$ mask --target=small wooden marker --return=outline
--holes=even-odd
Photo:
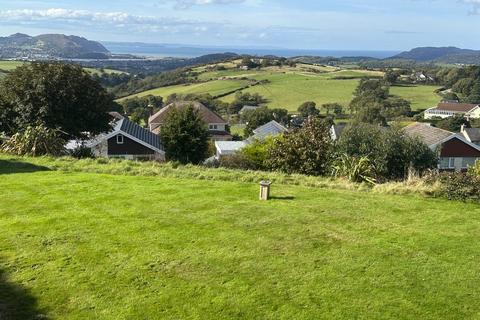
[[[261,181],[260,184],[260,200],[265,201],[269,200],[270,198],[270,187],[272,183],[269,181]]]

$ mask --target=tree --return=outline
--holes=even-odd
[[[0,84],[0,130],[10,135],[24,130],[30,126],[42,125],[50,129],[60,129],[67,137],[84,138],[87,132],[92,135],[110,130],[110,117],[107,112],[116,110],[116,105],[113,101],[112,96],[107,93],[98,82],[93,80],[90,75],[79,66],[56,63],[52,64],[40,63],[31,63],[17,68],[3,79]]]
[[[381,129],[377,126],[363,123],[358,123],[345,128],[336,146],[337,157],[345,156],[359,158],[364,157],[368,158],[374,166],[377,180],[401,179],[405,178],[410,167],[421,173],[428,169],[435,168],[438,162],[436,153],[429,148],[426,144],[419,140],[406,136],[402,130],[398,128]]]
[[[137,97],[126,99],[120,102],[120,106],[121,105],[125,114],[131,118],[129,119],[141,125],[145,125],[148,124],[148,119],[151,114],[162,108],[163,104],[163,98],[151,95],[143,97]]]
[[[312,116],[317,116],[321,113],[320,112],[316,107],[316,103],[312,101],[308,101],[303,103],[299,106],[298,111],[302,117],[306,118]]]
[[[162,127],[159,135],[166,152],[166,156],[168,160],[178,161],[183,164],[191,163],[195,164],[199,164],[207,157],[209,137],[208,126],[204,123],[199,114],[191,105],[180,110],[173,108],[168,112],[165,122]]]
[[[389,69],[385,72],[384,77],[384,81],[390,85],[395,85],[393,84],[397,83],[399,76],[400,78],[400,73],[397,71],[390,69]]]
[[[289,173],[296,173],[312,175],[324,175],[330,172],[330,164],[332,159],[333,145],[330,133],[330,123],[320,118],[310,118],[303,127],[286,134],[280,138],[276,138],[270,148],[267,163],[271,169]]]
[[[246,112],[241,116],[246,124],[244,131],[244,135],[248,137],[252,134],[255,129],[273,120],[274,120],[285,125],[289,122],[290,117],[287,110],[278,108],[274,109],[270,109],[266,107],[262,107],[255,110],[251,110]]]
[[[448,131],[455,132],[459,132],[462,126],[462,125],[466,125],[468,128],[470,125],[468,121],[464,116],[460,114],[459,116],[458,114],[451,117],[438,121],[436,125],[440,128]]]
[[[247,105],[252,106],[259,106],[267,102],[267,100],[257,93],[252,94],[248,93],[237,92],[234,101],[231,103],[230,108],[230,113],[235,114],[239,112],[243,107]]]
[[[337,115],[341,114],[343,110],[343,106],[341,104],[337,103],[326,103],[328,104],[323,104],[322,106],[326,111],[327,115],[330,115],[328,114],[333,113]]]

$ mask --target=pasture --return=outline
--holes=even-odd
[[[476,205],[411,195],[388,195],[369,192],[277,183],[273,185],[273,199],[267,203],[258,201],[258,184],[237,179],[223,180],[204,180],[200,171],[197,179],[181,177],[189,168],[170,168],[172,176],[130,176],[92,173],[104,166],[101,161],[80,162],[22,159],[0,156],[0,302],[0,319],[52,318],[57,319],[313,319],[324,318],[347,319],[455,319],[476,318],[479,313],[480,286],[478,257],[480,253],[480,208]],[[79,171],[50,171],[58,165]],[[131,163],[132,170],[144,166]],[[228,171],[218,171],[218,175],[227,175]],[[117,168],[128,167],[119,161]],[[207,176],[214,169],[204,169]],[[81,163],[89,165],[84,172]]]
[[[332,67],[310,66],[300,64],[296,67],[271,67],[259,70],[241,70],[234,68],[216,71],[210,71],[205,67],[196,68],[192,70],[199,73],[198,80],[203,82],[190,84],[163,87],[139,93],[128,97],[152,95],[161,96],[165,98],[174,93],[183,94],[192,93],[201,94],[208,93],[214,96],[221,96],[221,100],[228,102],[234,101],[236,91],[260,94],[268,100],[267,106],[285,108],[294,113],[300,104],[306,101],[314,101],[320,106],[327,103],[339,103],[347,107],[352,98],[354,91],[362,77],[383,77],[383,72],[350,69],[346,70]],[[417,86],[392,87],[391,93],[411,101],[413,110],[427,109],[440,101],[440,97],[434,92],[438,87],[418,85]],[[247,79],[265,82],[258,85],[245,88],[248,83]],[[223,95],[230,92],[233,93],[224,97]]]

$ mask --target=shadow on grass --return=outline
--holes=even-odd
[[[271,196],[270,199],[275,200],[279,200],[290,201],[295,200],[295,197],[291,196]]]
[[[50,169],[46,167],[34,165],[34,164],[19,161],[11,160],[0,160],[0,174],[5,174],[26,173],[30,173],[40,171],[50,171]]]
[[[34,319],[47,319],[47,317],[39,312],[37,308],[37,301],[26,289],[18,285],[8,282],[6,273],[0,269],[0,320],[12,320],[23,319],[27,320]]]

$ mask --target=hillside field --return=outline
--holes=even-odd
[[[258,93],[268,100],[268,107],[280,107],[285,108],[292,112],[296,111],[299,105],[306,101],[314,101],[319,105],[337,102],[346,106],[351,101],[354,91],[362,77],[368,76],[381,77],[382,72],[359,70],[346,70],[332,67],[310,66],[300,64],[296,67],[271,67],[259,70],[248,70],[244,71],[234,68],[218,71],[209,71],[204,68],[193,69],[200,73],[198,77],[200,83],[163,87],[147,91],[128,97],[152,95],[167,97],[174,93],[184,94],[189,93],[194,93],[198,94],[209,93],[215,96],[222,96],[232,91],[232,93],[220,99],[227,102],[233,101],[236,91]],[[391,93],[411,101],[413,110],[427,109],[440,101],[440,97],[434,92],[439,87],[435,86],[420,85],[414,86],[392,87]],[[265,79],[269,82],[246,88],[250,82],[245,79],[260,81]]]
[[[80,172],[48,171],[49,160],[34,161],[0,156],[0,319],[244,319],[457,319],[476,318],[480,313],[480,285],[478,257],[480,253],[480,206],[410,195],[387,195],[363,191],[317,188],[276,183],[272,190],[273,199],[267,203],[258,201],[258,184],[253,182],[228,181],[181,178],[183,168],[177,168],[179,177],[130,176]]]

